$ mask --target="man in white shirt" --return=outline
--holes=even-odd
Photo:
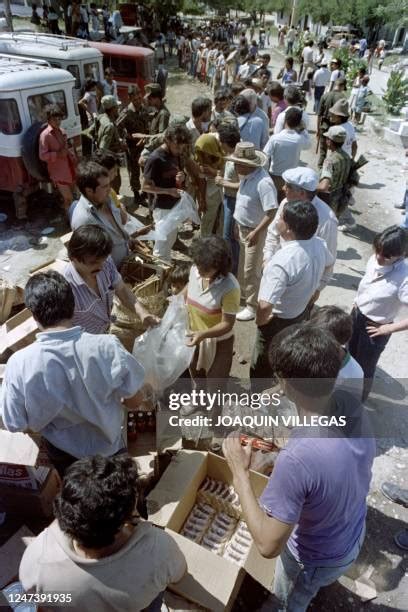
[[[317,113],[320,105],[320,100],[323,95],[326,88],[330,81],[330,72],[327,67],[327,59],[323,59],[318,70],[314,74],[313,78],[314,100],[314,112]]]
[[[76,459],[98,454],[112,456],[126,449],[122,431],[124,410],[136,410],[141,400],[139,391],[143,384],[144,370],[132,355],[125,350],[117,338],[104,334],[90,334],[72,324],[75,306],[74,294],[68,281],[56,271],[45,273],[39,273],[30,278],[25,289],[25,302],[40,330],[32,344],[16,352],[7,363],[0,401],[0,410],[5,428],[13,432],[26,432],[30,430],[41,434],[45,440],[49,458],[61,475]]]
[[[240,184],[236,199],[234,218],[238,225],[240,241],[244,252],[244,279],[242,285],[243,293],[246,299],[246,307],[237,316],[237,320],[248,321],[255,318],[258,291],[261,276],[262,256],[267,228],[273,218],[278,206],[276,189],[271,178],[264,167],[267,158],[263,152],[257,151],[252,143],[241,142],[236,145],[234,153],[226,160],[233,161],[240,180]]]
[[[335,82],[340,78],[345,77],[344,72],[341,68],[341,60],[335,59],[335,58],[331,60],[330,65],[331,72],[330,81],[329,92],[330,90],[331,92],[334,87]]]
[[[264,134],[265,144],[268,139],[269,135],[269,120],[267,115],[258,105],[258,98],[257,94],[255,90],[250,88],[242,90],[241,95],[247,99],[250,105],[250,112],[253,117],[258,117],[262,120],[264,128]]]
[[[301,77],[303,73],[306,76],[309,71],[315,72],[316,67],[314,61],[313,62],[314,56],[314,52],[313,50],[314,42],[311,40],[306,43],[306,44],[302,52],[303,61],[299,75],[299,80],[301,83]]]
[[[268,228],[264,250],[264,264],[270,260],[271,258],[283,244],[277,225],[282,216],[283,210],[287,202],[296,201],[310,201],[316,209],[318,216],[318,227],[315,235],[325,241],[329,250],[335,262],[337,250],[338,221],[334,213],[328,205],[322,200],[316,196],[316,190],[319,180],[317,173],[313,169],[302,167],[298,167],[293,169],[285,171],[283,175],[283,179],[285,183],[284,188],[286,198],[281,203],[273,221]]]
[[[310,148],[311,144],[311,140],[309,135],[302,125],[302,111],[298,108],[292,106],[285,114],[285,129],[279,133],[271,136],[263,151],[268,157],[270,164],[269,170],[278,193],[278,203],[284,198],[284,194],[282,190],[284,183],[282,176],[286,170],[297,167],[299,163],[301,150]]]
[[[299,91],[298,87],[294,85],[288,85],[285,89],[284,98],[287,103],[287,107],[277,117],[274,129],[274,134],[277,134],[283,130],[285,126],[285,114],[289,108],[294,107],[301,108],[302,112],[302,122],[306,130],[308,127],[308,117],[307,112],[303,110],[302,105],[303,101]]]
[[[318,296],[321,288],[328,282],[334,259],[328,250],[326,243],[315,235],[318,225],[318,213],[311,202],[294,201],[286,204],[277,226],[282,242],[282,247],[269,261],[264,268],[258,296],[258,306],[256,314],[257,334],[251,362],[250,373],[251,379],[269,379],[270,385],[271,370],[268,357],[269,347],[274,336],[283,329],[295,323],[299,323],[307,318],[311,307]]]
[[[293,50],[293,46],[296,38],[296,31],[293,25],[292,25],[289,30],[286,36],[287,46],[286,54],[288,55],[292,55]]]
[[[357,146],[356,133],[354,127],[350,121],[348,121],[349,113],[349,107],[347,99],[341,98],[329,109],[330,125],[340,125],[346,132],[347,136],[342,148],[351,158],[355,158],[357,151]]]

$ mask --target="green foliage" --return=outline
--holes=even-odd
[[[344,72],[344,74],[347,74],[350,65],[352,60],[352,58],[349,53],[349,49],[340,48],[336,48],[333,53],[333,58],[337,59],[341,61],[341,68]]]
[[[399,115],[402,108],[408,104],[408,77],[404,77],[404,70],[396,70],[391,72],[390,76],[387,83],[387,88],[383,98],[387,111],[393,115]]]
[[[351,57],[349,62],[347,71],[345,72],[348,86],[351,87],[358,74],[360,68],[365,68],[367,71],[367,62],[363,59],[356,57]]]

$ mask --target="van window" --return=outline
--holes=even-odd
[[[28,97],[28,106],[32,122],[39,121],[46,122],[46,109],[47,105],[54,104],[58,105],[63,112],[63,118],[67,118],[67,112],[66,101],[64,91],[47,92],[43,94],[39,94]]]
[[[19,112],[18,107],[16,100],[12,99],[4,99],[0,101],[0,132],[7,135],[12,135],[19,134],[22,130],[22,126]]]
[[[138,75],[146,81],[149,82],[154,80],[154,55],[143,58],[139,58],[137,62]]]
[[[79,67],[76,65],[67,65],[67,70],[72,74],[75,79],[75,88],[80,89],[81,86],[80,75]]]
[[[107,60],[105,67],[110,67],[114,72],[115,76],[133,79],[137,78],[138,74],[137,67],[135,60],[119,57],[109,57],[108,55]]]
[[[92,62],[94,63],[90,63],[84,64],[84,74],[85,80],[88,79],[92,79],[98,81],[100,81],[100,77],[99,64],[96,62]]]

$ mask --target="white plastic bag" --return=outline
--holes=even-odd
[[[127,221],[124,227],[125,231],[131,236],[137,231],[145,227],[145,225],[134,216],[127,214]],[[144,241],[149,240],[153,241],[157,240],[157,236],[155,231],[151,230],[145,235],[138,236],[137,240]]]
[[[188,316],[183,295],[172,298],[160,324],[148,330],[136,339],[133,349],[133,355],[145,369],[145,383],[150,384],[154,391],[159,394],[175,382],[190,364],[196,347],[186,347],[186,334],[188,327]]]
[[[173,207],[168,215],[156,223],[155,228],[155,232],[158,240],[164,241],[170,233],[177,229],[181,224],[187,220],[189,220],[198,225],[200,224],[200,219],[193,200],[187,192],[184,192],[177,204]]]

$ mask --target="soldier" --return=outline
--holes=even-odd
[[[317,125],[317,132],[318,146],[320,146],[320,153],[317,167],[322,168],[326,156],[327,150],[325,139],[321,135],[329,129],[332,124],[330,118],[330,110],[338,100],[346,97],[345,90],[346,92],[346,79],[343,76],[335,81],[334,90],[323,95],[320,101],[320,105],[318,110]]]
[[[162,89],[158,83],[150,83],[145,86],[145,98],[148,105],[156,109],[156,113],[154,115],[150,125],[150,134],[154,135],[162,133],[167,129],[170,117],[170,113],[164,103]]]
[[[101,101],[101,106],[103,113],[98,118],[97,143],[97,148],[107,150],[117,154],[126,151],[126,144],[121,138],[116,122],[118,115],[118,103],[113,96],[108,95],[103,97]],[[111,185],[114,190],[119,193],[121,182],[121,177],[119,172]]]
[[[342,148],[347,136],[346,130],[342,126],[339,125],[330,127],[328,131],[323,134],[326,139],[328,154],[323,164],[318,187],[318,192],[326,192],[329,196],[329,205],[335,213],[338,218],[341,216],[345,219],[345,227],[339,225],[339,230],[350,229],[355,223],[350,213],[346,214],[350,193],[349,179],[352,166],[352,159]]]
[[[149,132],[149,117],[146,109],[143,104],[143,97],[140,88],[136,85],[130,85],[128,89],[129,104],[124,109],[118,118],[117,125],[120,131],[122,131],[128,147],[126,152],[127,164],[130,180],[130,186],[133,192],[135,204],[139,204],[143,200],[140,195],[140,174],[139,159]]]

